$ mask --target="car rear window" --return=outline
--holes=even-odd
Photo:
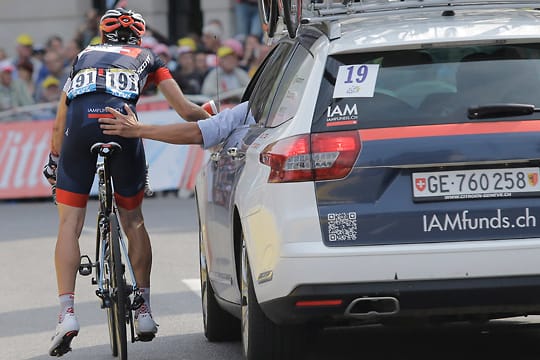
[[[353,129],[464,122],[472,121],[467,117],[467,110],[473,106],[514,103],[540,105],[540,44],[513,44],[509,45],[470,46],[348,54],[329,56],[326,63],[313,120],[313,132]],[[528,118],[539,117],[535,113]]]

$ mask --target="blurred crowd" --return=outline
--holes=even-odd
[[[207,21],[203,27],[201,35],[193,33],[179,39],[169,39],[154,30],[147,23],[147,31],[140,46],[152,49],[162,59],[185,94],[202,95],[212,98],[219,94],[245,88],[251,77],[271,47],[262,43],[263,35],[258,16],[257,0],[238,0],[236,4],[236,20],[237,28],[233,37],[224,38],[225,31],[222,23],[218,18]],[[15,42],[14,57],[8,57],[6,48],[0,48],[0,113],[30,105],[45,103],[55,103],[59,100],[63,86],[70,73],[72,63],[79,52],[88,46],[100,44],[99,25],[100,13],[92,9],[86,12],[83,25],[70,37],[66,38],[62,35],[51,34],[44,45],[35,43],[31,34],[24,33],[17,36]],[[54,116],[55,106],[38,107],[29,114],[25,113],[23,119],[50,119]],[[158,95],[156,87],[148,87],[143,91],[143,96]],[[0,117],[0,121],[17,119],[15,115],[6,118]],[[231,103],[239,102],[239,98],[228,98]]]

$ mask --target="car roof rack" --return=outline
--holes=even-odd
[[[354,14],[358,14],[374,12],[393,11],[407,9],[432,8],[440,7],[448,10],[452,10],[462,6],[481,6],[502,7],[506,8],[510,7],[519,8],[528,7],[536,9],[540,8],[538,1],[528,0],[422,0],[302,0],[302,7],[301,22],[304,24],[310,23],[327,22],[342,19]]]

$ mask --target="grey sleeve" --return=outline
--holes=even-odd
[[[232,108],[224,110],[217,114],[209,118],[197,122],[203,138],[203,147],[206,149],[216,145],[225,140],[235,129],[244,124],[244,122],[248,109],[248,102],[243,102]]]

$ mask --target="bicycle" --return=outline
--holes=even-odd
[[[94,143],[89,151],[102,157],[103,161],[98,162],[96,168],[98,179],[98,196],[99,206],[97,218],[96,255],[96,262],[92,262],[88,255],[82,255],[79,267],[79,273],[84,276],[91,275],[94,269],[95,274],[91,281],[93,285],[97,285],[96,294],[101,301],[101,308],[107,310],[109,335],[112,355],[123,360],[127,359],[127,327],[129,323],[132,343],[139,340],[144,341],[148,340],[135,337],[133,318],[133,312],[145,302],[137,285],[134,273],[128,256],[126,244],[123,238],[118,216],[118,212],[113,195],[113,184],[110,169],[110,160],[114,153],[122,150],[121,146],[113,141],[108,143]],[[128,271],[132,284],[127,283],[125,270],[127,266]]]
[[[287,32],[290,38],[296,38],[296,32],[302,20],[302,0],[258,0],[259,17],[268,37],[270,38],[274,37],[277,27],[279,17],[282,17],[283,22],[287,30]],[[308,3],[315,3],[317,0],[309,0]]]

